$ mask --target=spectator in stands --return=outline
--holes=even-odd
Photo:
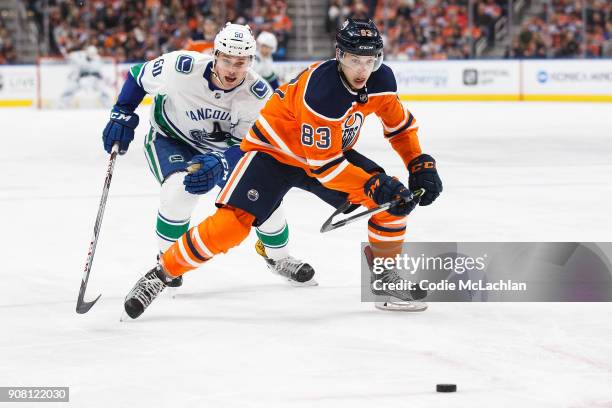
[[[361,0],[353,0],[350,6],[350,17],[354,19],[366,19],[370,17],[370,11],[365,1]]]
[[[545,29],[545,23],[538,17],[532,17],[523,24],[519,33],[513,40],[511,49],[506,52],[506,57],[515,58],[546,58],[546,47],[544,31]]]
[[[17,54],[15,49],[13,45],[13,41],[8,31],[4,26],[3,22],[0,20],[0,64],[9,64],[17,62]]]
[[[342,24],[350,14],[350,9],[347,4],[345,4],[343,0],[331,0],[329,3],[327,15],[326,28],[327,33],[333,38],[335,38],[336,33]]]

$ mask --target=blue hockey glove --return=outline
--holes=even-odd
[[[228,163],[223,153],[217,152],[210,152],[203,155],[197,155],[192,158],[191,163],[201,165],[199,169],[186,175],[183,182],[186,191],[192,194],[204,194],[213,189],[218,184],[227,178],[230,171]]]
[[[379,205],[384,204],[397,198],[403,198],[405,201],[388,209],[387,212],[396,216],[404,216],[409,214],[417,205],[416,201],[411,201],[413,196],[411,192],[396,178],[389,176],[384,173],[379,173],[372,176],[364,185],[364,190],[367,196]]]
[[[425,154],[422,154],[411,160],[408,166],[409,174],[409,186],[412,191],[415,191],[420,188],[425,189],[425,193],[420,199],[420,206],[426,206],[430,204],[439,196],[443,189],[442,182],[437,172],[435,159],[429,155]]]
[[[110,154],[113,144],[119,141],[119,154],[124,154],[128,149],[129,144],[134,138],[134,129],[138,126],[139,120],[138,116],[135,113],[126,111],[116,107],[113,107],[110,114],[110,119],[103,132],[103,142],[105,151]]]

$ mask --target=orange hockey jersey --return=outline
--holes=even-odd
[[[245,151],[255,150],[268,153],[283,163],[303,168],[309,176],[314,177],[327,187],[349,193],[349,201],[356,203],[367,201],[363,188],[364,184],[372,176],[360,168],[349,163],[342,152],[349,150],[356,142],[365,117],[374,112],[382,121],[385,137],[407,165],[409,161],[421,153],[417,135],[418,126],[412,114],[403,107],[397,95],[397,86],[392,70],[384,64],[370,76],[367,82],[368,99],[366,103],[357,103],[357,94],[344,85],[337,68],[336,60],[328,60],[311,66],[288,83],[281,85],[274,93],[261,112],[259,117],[241,144],[241,149]]]

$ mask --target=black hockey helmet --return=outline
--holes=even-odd
[[[382,56],[383,46],[383,40],[378,29],[375,24],[371,19],[356,19],[348,18],[336,34],[336,46],[340,51],[362,56]]]

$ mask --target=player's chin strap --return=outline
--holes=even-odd
[[[349,92],[357,94],[357,103],[364,104],[368,102],[367,86],[364,85],[364,87],[360,89],[355,89],[351,86],[344,73],[340,67],[341,61],[337,60],[338,67],[338,71],[342,82],[345,87]]]

